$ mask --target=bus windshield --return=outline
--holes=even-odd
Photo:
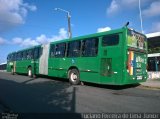
[[[128,39],[127,45],[130,47],[138,49],[145,50],[146,52],[147,48],[147,38],[143,35],[133,30],[128,29],[128,33],[127,38],[128,36],[127,41]]]

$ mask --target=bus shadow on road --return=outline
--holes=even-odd
[[[0,95],[4,98],[2,98],[8,106],[12,111],[12,112],[21,113],[31,113],[35,116],[38,116],[39,114],[43,117],[48,116],[49,113],[49,117],[55,116],[55,114],[58,118],[60,116],[65,118],[66,117],[72,117],[81,118],[81,114],[76,113],[76,93],[77,87],[70,86],[69,84],[60,82],[58,81],[48,81],[41,83],[29,83],[29,84],[25,82],[16,82],[9,80],[1,79],[0,83],[1,88],[0,89],[7,89]],[[32,80],[28,80],[28,82],[30,81]],[[3,88],[1,87],[4,86]]]
[[[79,85],[86,86],[84,85],[88,86],[100,88],[110,89],[117,90],[121,90],[131,88],[135,88],[141,85],[139,83],[135,84],[121,85],[113,85],[105,84],[107,85],[102,84],[98,84],[86,82],[83,82]],[[69,80],[68,79],[55,77],[45,76],[41,75],[43,76],[39,76],[42,78],[46,78],[51,80],[58,81],[70,84],[71,85],[69,82]]]
[[[90,86],[100,88],[110,89],[115,90],[120,90],[132,88],[136,88],[137,87],[141,85],[137,83],[138,84],[134,84],[122,85],[113,85],[105,84],[107,85],[101,84],[97,84],[93,83],[83,82],[82,85],[83,83],[85,87],[86,84],[86,86]],[[48,80],[61,82],[62,83],[68,83],[68,85],[72,85],[69,83],[69,80],[65,78],[52,77],[43,75],[39,75],[37,76],[35,77],[37,78],[32,78],[29,80],[23,82],[23,83],[27,83],[31,81],[35,80],[39,78],[44,78]]]
[[[78,85],[80,85],[84,86],[82,85],[86,86],[84,85],[89,86],[100,88],[103,88],[117,90],[121,90],[131,88],[135,88],[141,85],[142,84],[136,83],[138,84],[134,84],[120,85],[113,85],[105,84],[107,85],[102,84],[98,84],[86,82],[82,82],[82,83]],[[71,85],[69,82],[69,80],[68,79],[55,77],[45,76],[43,76],[43,75],[39,77],[44,78],[51,80],[58,81],[59,81],[63,83],[63,82],[66,83],[70,84]]]
[[[110,85],[98,84],[85,82],[84,85],[89,86],[100,88],[109,89],[116,90],[120,90],[132,88],[135,88],[141,85],[139,84],[135,84],[121,85]]]
[[[132,88],[135,88],[141,85],[139,84],[135,84],[121,85],[113,85],[105,84],[107,85],[102,84],[98,84],[85,82],[82,82],[83,85],[81,86],[86,86],[84,85],[88,86],[100,88],[110,89],[115,90],[120,90]],[[52,81],[57,81],[63,83],[67,83],[65,84],[72,85],[70,84],[68,79],[55,77],[43,76],[44,75],[40,76],[39,75],[40,78],[44,78]],[[37,78],[33,78],[23,83],[26,83],[36,79],[38,79],[38,78],[37,76]],[[81,85],[80,83],[79,85]]]

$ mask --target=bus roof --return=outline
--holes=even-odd
[[[127,29],[125,28],[127,27],[123,27],[118,29],[106,31],[104,32],[100,32],[92,34],[81,36],[75,37],[70,39],[66,39],[57,41],[51,42],[51,44],[64,42],[65,41],[69,41],[67,42],[72,41],[82,39],[94,37],[101,36],[108,34],[117,33],[122,32]]]
[[[19,52],[32,49],[38,47],[42,46],[41,45],[37,45],[35,46],[34,46],[27,48],[16,51],[9,53],[8,55]]]
[[[122,28],[111,30],[103,32],[100,32],[92,34],[81,36],[76,37],[69,39],[65,39],[57,41],[50,42],[49,44],[60,43],[64,42],[68,42],[76,40],[88,38],[101,36],[109,34],[117,33],[122,32],[128,29],[128,27],[122,27]],[[31,49],[37,47],[41,46],[43,44],[35,46],[34,46],[24,49],[20,50],[10,53],[9,54],[9,55],[13,53],[19,52]]]

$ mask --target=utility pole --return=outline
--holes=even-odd
[[[143,28],[143,26],[142,16],[141,9],[141,1],[139,0],[139,13],[141,26],[141,32],[144,33]]]
[[[71,20],[70,22],[71,17],[70,12],[66,10],[60,8],[56,8],[53,10],[60,11],[67,13],[68,25],[68,36],[71,40],[72,36],[71,25]]]

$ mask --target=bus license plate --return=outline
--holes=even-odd
[[[142,80],[142,76],[137,76],[137,80]]]

